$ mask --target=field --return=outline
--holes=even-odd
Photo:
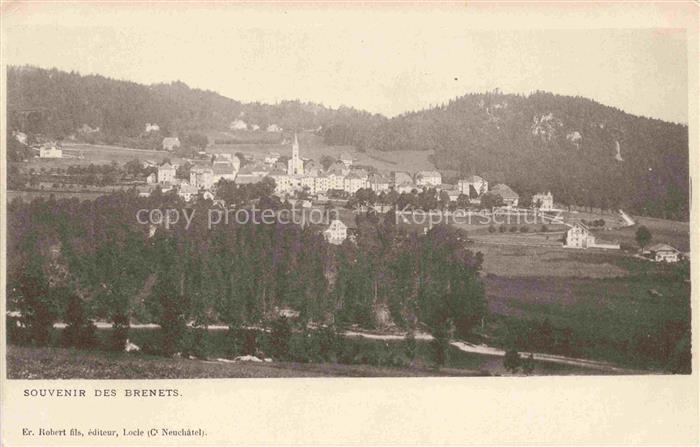
[[[298,135],[299,140],[301,157],[319,161],[323,155],[328,155],[337,159],[342,153],[347,153],[353,157],[355,164],[373,166],[379,170],[390,171],[407,171],[414,172],[420,170],[433,170],[435,166],[427,159],[432,152],[422,151],[403,151],[399,153],[374,151],[360,152],[351,146],[328,146],[323,143],[322,137],[309,133],[302,133]],[[260,160],[270,152],[276,152],[284,156],[291,156],[291,142],[288,138],[281,142],[260,143],[216,144],[207,148],[207,152],[217,152],[234,153],[239,152],[252,155]],[[230,133],[231,138],[240,138],[238,133]]]

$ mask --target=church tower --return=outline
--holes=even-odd
[[[303,162],[299,156],[299,145],[297,135],[295,131],[294,140],[292,146],[292,156],[288,163],[288,175],[303,175],[304,171]]]

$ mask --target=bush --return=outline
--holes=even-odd
[[[527,233],[529,230],[530,229],[526,226],[521,226],[520,228],[520,232],[523,233]]]
[[[489,233],[494,233],[496,230],[495,226],[492,224],[490,224],[488,228]]]
[[[120,314],[113,317],[113,329],[110,337],[108,349],[115,351],[123,351],[125,347],[128,336],[129,328],[129,320],[127,315],[123,314]]]
[[[207,330],[203,327],[197,327],[187,332],[182,347],[182,352],[183,356],[192,356],[196,358],[206,360],[209,355],[210,349]]]
[[[507,227],[503,224],[499,226],[498,229],[499,232],[502,233],[506,232]]]
[[[518,351],[513,349],[511,349],[506,351],[503,362],[504,368],[512,373],[516,373],[519,369],[521,365],[521,360]]]
[[[518,231],[518,230],[517,226],[514,226],[510,227],[509,231],[512,233],[514,233]]]
[[[540,229],[540,232],[548,232],[549,230],[547,226],[548,225],[543,224]]]

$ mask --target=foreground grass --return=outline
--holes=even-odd
[[[311,364],[285,362],[259,363],[242,362],[238,363],[223,363],[208,361],[158,357],[139,354],[118,353],[99,351],[83,351],[60,348],[40,348],[7,346],[7,362],[8,378],[13,379],[182,379],[205,378],[268,378],[303,377],[406,377],[449,376],[481,376],[484,372],[460,369],[445,369],[376,367],[367,365]]]

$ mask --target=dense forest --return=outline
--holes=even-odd
[[[316,104],[288,101],[270,105],[256,103],[244,104],[209,91],[192,89],[180,82],[148,86],[96,76],[27,67],[8,67],[8,106],[11,127],[61,138],[74,133],[84,125],[100,131],[90,136],[108,143],[131,141],[144,133],[144,123],[158,123],[164,136],[209,129],[225,129],[237,118],[264,128],[268,124],[276,124],[286,129],[318,129],[328,145],[353,145],[362,150],[370,149],[383,151],[434,150],[433,161],[439,169],[484,176],[491,182],[505,182],[523,196],[550,189],[558,203],[609,209],[622,208],[634,214],[688,220],[689,213],[688,126],[632,115],[581,97],[569,97],[540,92],[525,96],[498,93],[469,94],[432,109],[404,114],[391,119],[348,108],[332,109]],[[40,113],[22,112],[32,108],[40,109]]]
[[[90,330],[92,318],[113,323],[116,349],[123,349],[131,322],[158,322],[163,333],[161,352],[168,354],[181,351],[187,323],[201,329],[218,322],[234,330],[275,321],[281,308],[297,310],[303,327],[308,323],[372,328],[395,324],[408,330],[420,324],[446,343],[453,335],[465,337],[487,312],[484,289],[478,274],[483,257],[465,249],[459,231],[439,226],[421,238],[404,232],[389,219],[384,224],[371,215],[358,217],[357,245],[348,240],[339,247],[326,243],[317,228],[287,224],[236,224],[207,227],[206,211],[212,202],[201,201],[191,210],[198,216],[187,230],[183,224],[167,229],[161,226],[153,235],[148,225],[139,225],[134,217],[139,209],[180,209],[186,205],[174,194],[157,194],[140,199],[135,191],[107,195],[91,201],[39,199],[30,203],[12,202],[8,210],[8,309],[21,311],[21,322],[31,343],[46,344],[53,322],[66,321],[76,345],[87,338],[80,335]]]
[[[114,140],[125,137],[137,137],[144,133],[146,123],[157,123],[163,135],[176,135],[183,132],[227,129],[236,118],[264,129],[269,125],[274,124],[284,129],[316,129],[327,124],[349,120],[364,122],[383,118],[349,108],[331,109],[318,104],[295,101],[283,101],[276,104],[244,103],[222,96],[214,92],[191,88],[181,82],[147,85],[112,79],[98,75],[84,75],[74,72],[69,73],[55,69],[50,70],[27,66],[8,67],[8,106],[11,128],[61,138],[74,134],[86,124],[89,132],[99,129],[102,138]]]

